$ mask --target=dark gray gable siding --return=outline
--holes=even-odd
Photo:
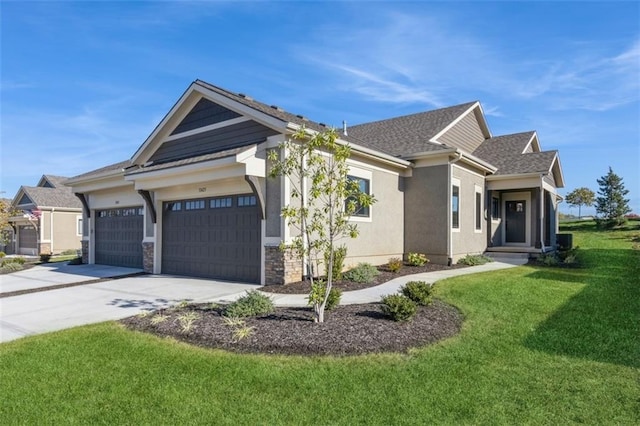
[[[202,127],[221,122],[235,118],[240,117],[240,114],[230,110],[208,100],[203,98],[195,106],[187,115],[175,129],[172,134],[173,135]]]
[[[247,121],[241,123],[193,135],[163,143],[150,159],[153,163],[160,163],[178,160],[253,144],[263,142],[268,137],[279,133],[254,121]]]
[[[470,153],[474,151],[485,139],[485,137],[481,129],[476,116],[473,110],[437,139],[437,141],[463,150]]]
[[[32,200],[25,194],[23,194],[23,195],[20,200],[19,199],[18,205],[25,205],[34,204]]]
[[[54,188],[54,184],[53,186],[48,180],[45,180],[41,186],[44,187],[50,188]]]

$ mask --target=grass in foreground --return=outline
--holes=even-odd
[[[640,289],[640,251],[631,249],[631,240],[640,230],[602,232],[574,229],[574,244],[579,245],[584,269],[558,269],[527,266],[504,271],[455,278],[439,284],[436,295],[459,307],[467,318],[461,335],[440,344],[414,351],[411,355],[380,355],[349,358],[320,358],[245,356],[205,350],[124,330],[113,322],[0,344],[0,423],[129,424],[427,424],[431,423],[552,424],[581,423],[636,424],[640,422]]]

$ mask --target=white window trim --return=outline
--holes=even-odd
[[[482,233],[484,230],[484,225],[483,223],[485,218],[483,214],[484,210],[484,202],[483,191],[482,187],[478,186],[479,185],[474,185],[475,190],[474,194],[474,233]],[[478,217],[478,212],[476,211],[476,200],[477,194],[480,194],[480,214],[479,218],[480,228],[477,228],[476,218]]]
[[[449,208],[451,209],[451,213],[450,217],[449,226],[452,232],[461,232],[462,222],[461,218],[462,210],[462,191],[460,179],[451,177],[451,182],[450,191]],[[453,199],[453,189],[454,185],[458,187],[458,228],[453,227],[453,207],[452,203]]]
[[[79,236],[83,236],[83,226],[82,226],[79,224],[83,221],[83,217],[81,216],[77,216],[76,219],[76,235]]]
[[[369,181],[369,194],[373,194],[373,181],[372,177],[373,175],[372,171],[351,166],[350,166],[347,175],[355,177],[365,179]],[[348,220],[352,222],[356,222],[371,223],[373,219],[373,204],[369,208],[369,214],[367,217],[363,216],[350,216]]]

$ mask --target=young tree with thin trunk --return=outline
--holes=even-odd
[[[579,208],[579,218],[581,218],[581,206],[593,206],[595,199],[595,193],[589,189],[585,187],[581,187],[574,190],[568,194],[567,194],[565,199],[568,204]]]
[[[281,214],[286,220],[287,225],[297,229],[300,233],[290,241],[281,243],[281,249],[293,251],[302,262],[306,261],[316,269],[308,272],[313,287],[308,298],[314,307],[315,322],[324,322],[324,311],[332,288],[334,261],[338,241],[344,237],[356,238],[358,234],[357,226],[349,222],[349,218],[359,209],[368,207],[375,202],[374,197],[361,191],[357,182],[349,179],[347,160],[352,152],[349,146],[338,141],[338,135],[334,129],[321,132],[310,132],[303,127],[288,140],[280,145],[280,154],[276,151],[270,151],[268,157],[272,164],[269,174],[270,177],[282,176],[289,180],[291,186],[290,194],[292,202],[283,208]],[[314,275],[323,263],[325,268],[326,281],[317,280]]]
[[[625,189],[622,178],[613,172],[610,166],[608,174],[596,180],[600,186],[598,192],[599,196],[596,199],[596,210],[598,214],[598,218],[599,222],[606,227],[610,227],[622,225],[625,221],[624,216],[632,210],[629,207],[629,199],[623,198],[630,192]]]

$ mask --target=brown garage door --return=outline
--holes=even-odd
[[[96,212],[95,225],[95,263],[107,265],[137,268],[142,268],[143,263],[142,250],[143,228],[143,208],[139,207],[102,210]]]
[[[20,225],[18,230],[19,234],[18,236],[19,246],[19,253],[24,254],[36,255],[37,247],[37,234],[35,226],[31,225]]]
[[[259,209],[254,195],[234,195],[234,196],[165,202],[163,206],[162,273],[231,280],[256,283],[260,283],[261,247],[261,225]]]

